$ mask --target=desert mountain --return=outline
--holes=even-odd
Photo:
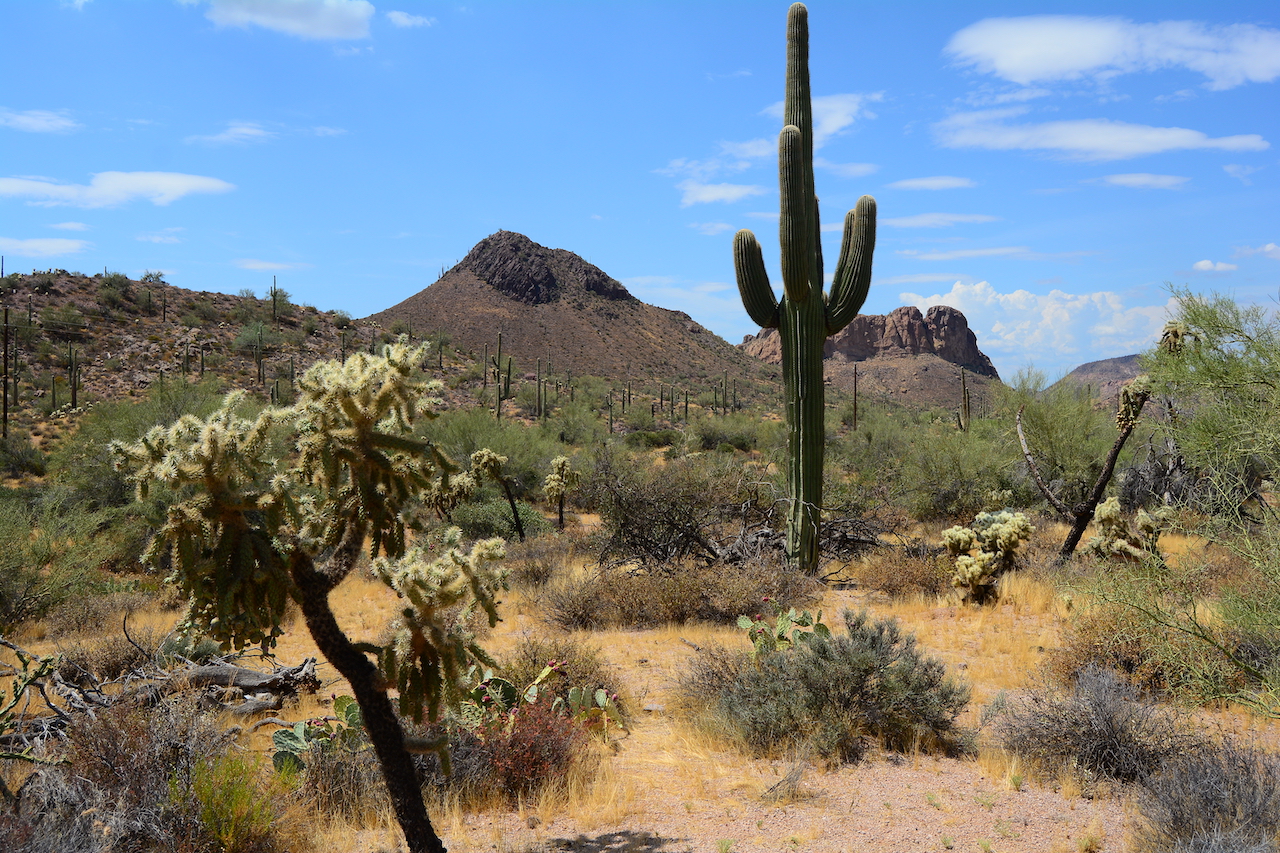
[[[433,284],[396,305],[367,318],[385,328],[410,322],[415,335],[444,331],[455,348],[480,354],[487,343],[492,354],[501,331],[504,357],[513,355],[517,373],[533,373],[537,359],[550,360],[556,373],[588,374],[619,379],[630,377],[691,383],[708,382],[728,372],[733,379],[763,380],[775,373],[682,313],[649,305],[633,297],[620,282],[568,250],[547,248],[516,232],[500,231],[477,243],[465,257]]]
[[[924,315],[914,306],[903,306],[886,315],[859,315],[844,329],[828,338],[824,350],[824,374],[829,384],[852,391],[856,369],[859,393],[890,397],[910,405],[955,407],[960,399],[960,368],[967,370],[970,395],[979,406],[987,399],[991,385],[999,385],[999,375],[988,357],[982,353],[962,311],[946,306],[934,306]],[[740,349],[770,364],[781,364],[781,341],[776,329],[766,329],[745,339]]]
[[[1141,356],[1137,354],[1089,362],[1079,366],[1063,377],[1057,384],[1069,384],[1088,389],[1095,398],[1109,405],[1116,400],[1122,386],[1133,379],[1141,373]]]

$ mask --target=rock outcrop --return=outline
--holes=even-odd
[[[824,351],[824,359],[837,358],[850,361],[922,355],[932,355],[982,376],[998,378],[998,374],[990,360],[980,349],[963,313],[949,306],[932,306],[924,316],[915,306],[903,306],[886,315],[859,315],[842,331],[828,338]],[[767,329],[755,336],[750,336],[740,345],[744,351],[768,363],[781,363],[781,343],[776,329]]]
[[[559,300],[563,291],[578,288],[611,300],[630,300],[634,299],[621,283],[613,279],[600,269],[568,250],[547,248],[518,233],[506,231],[499,231],[476,244],[458,265],[506,296],[530,305],[545,304]]]

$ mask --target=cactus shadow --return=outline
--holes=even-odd
[[[542,847],[537,848],[536,853],[558,853],[558,851],[573,851],[573,853],[692,853],[692,848],[687,846],[675,847],[679,839],[664,838],[646,831],[618,831],[590,837],[580,834],[573,838],[557,838],[547,840]]]

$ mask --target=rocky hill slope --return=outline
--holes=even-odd
[[[1140,354],[1133,354],[1125,356],[1090,362],[1080,365],[1060,379],[1057,384],[1068,384],[1087,389],[1094,398],[1109,406],[1113,406],[1122,387],[1142,372]]]
[[[411,327],[418,333],[444,332],[457,349],[481,354],[487,344],[492,355],[501,332],[504,357],[514,356],[516,373],[534,373],[539,359],[550,361],[556,373],[588,374],[615,379],[674,381],[681,385],[704,386],[725,374],[752,387],[769,382],[778,372],[750,357],[682,313],[649,305],[633,297],[620,282],[568,250],[547,248],[516,232],[500,231],[477,243],[459,263],[427,288],[366,319],[387,329]]]

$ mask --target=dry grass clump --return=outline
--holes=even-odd
[[[951,580],[955,573],[954,561],[938,549],[932,549],[921,542],[879,552],[875,555],[851,564],[848,570],[849,579],[860,588],[877,591],[896,599],[914,595],[939,596],[951,590]]]
[[[1111,671],[1091,665],[1080,672],[1071,689],[1055,693],[1036,691],[1007,707],[995,722],[995,737],[1003,748],[1023,758],[1032,768],[1051,778],[1065,769],[1076,775],[1085,786],[1102,778],[1128,783],[1140,782],[1178,755],[1203,746],[1203,740],[1191,733],[1187,725],[1172,711],[1140,698],[1136,690]]]
[[[637,569],[605,568],[584,577],[563,579],[550,584],[542,597],[549,621],[567,630],[597,629],[622,626],[643,627],[694,621],[732,622],[739,616],[757,613],[762,598],[768,597],[783,608],[810,606],[820,598],[822,587],[808,576],[759,560],[735,564],[660,566]]]
[[[508,542],[506,565],[510,572],[510,580],[518,586],[533,587],[543,587],[553,576],[566,574],[576,549],[574,539],[564,535],[545,535],[528,539],[524,542]]]
[[[70,682],[82,683],[88,675],[100,682],[112,680],[143,667],[156,659],[165,637],[154,629],[144,627],[130,634],[132,641],[121,633],[112,633],[101,636],[80,638],[57,648],[63,659],[59,667],[59,674]]]
[[[523,638],[499,660],[501,673],[518,688],[522,689],[531,683],[551,661],[557,662],[556,672],[544,686],[551,694],[567,700],[568,691],[575,686],[592,693],[601,687],[611,694],[626,694],[617,671],[605,661],[598,648],[572,636],[546,638],[533,636]],[[617,704],[621,713],[628,713],[627,703],[621,699]]]

